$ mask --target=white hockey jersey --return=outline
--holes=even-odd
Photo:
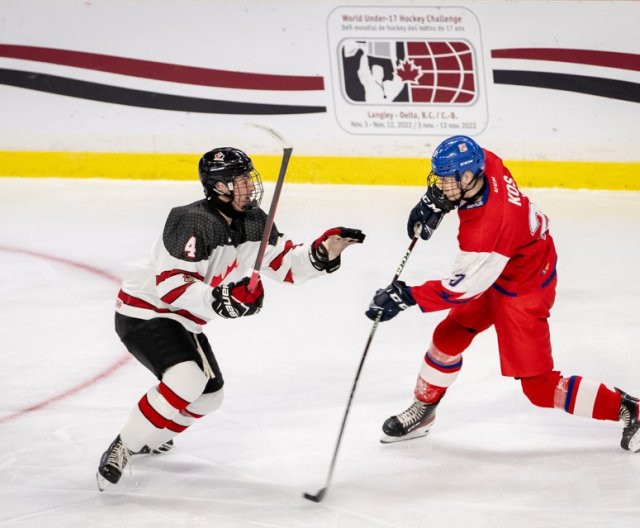
[[[251,210],[232,221],[230,225],[205,199],[172,209],[167,219],[162,235],[155,244],[148,260],[132,268],[123,283],[116,302],[116,311],[123,315],[146,320],[158,317],[173,318],[191,332],[200,333],[203,325],[217,316],[212,308],[212,289],[222,284],[234,282],[251,275],[266,222],[266,213],[260,209]],[[308,245],[295,244],[280,234],[274,224],[264,257],[261,275],[283,282],[299,283],[325,273],[312,266]]]

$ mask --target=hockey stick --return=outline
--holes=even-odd
[[[259,124],[250,124],[253,126],[262,129],[280,141],[283,147],[283,153],[279,173],[270,207],[255,263],[248,287],[249,292],[253,292],[257,285],[260,275],[260,270],[274,221],[276,211],[280,196],[289,162],[293,149],[292,145],[273,129]]]
[[[304,498],[317,503],[321,502],[325,496],[327,492],[331,482],[339,449],[347,420],[353,398],[362,369],[372,341],[382,316],[382,311],[380,311],[373,324],[368,337],[355,377],[343,417],[341,426],[335,446],[325,486],[315,494],[303,493]],[[418,239],[418,233],[417,229],[416,232],[398,267],[394,276],[392,282],[398,279],[406,264],[415,246]]]

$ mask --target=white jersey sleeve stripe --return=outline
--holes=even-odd
[[[452,292],[459,294],[459,299],[467,299],[475,296],[487,290],[498,278],[509,261],[509,258],[496,252],[469,252],[461,251],[457,256],[451,273],[442,280],[442,286]]]

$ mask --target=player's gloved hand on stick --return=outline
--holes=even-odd
[[[340,267],[341,261],[340,255],[344,249],[350,245],[363,242],[366,236],[361,230],[352,228],[340,227],[335,227],[326,231],[312,243],[309,252],[311,263],[316,269],[330,273],[334,272]]]
[[[424,240],[428,240],[438,226],[445,214],[455,209],[455,204],[446,198],[442,190],[435,185],[430,185],[416,206],[411,210],[407,225],[407,231],[410,238],[415,237],[416,223],[420,225],[420,237]]]
[[[393,318],[400,312],[416,304],[416,302],[411,294],[410,289],[404,281],[396,280],[384,289],[377,290],[369,307],[365,314],[369,319],[375,320],[381,312],[382,314],[380,321],[384,322]]]
[[[241,281],[217,287],[212,290],[213,299],[212,304],[213,310],[220,316],[224,318],[235,318],[253,315],[259,312],[263,304],[264,292],[262,281],[259,280],[253,292],[248,291],[248,286],[250,281],[249,277],[245,277]]]

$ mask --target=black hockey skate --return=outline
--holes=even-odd
[[[132,453],[132,455],[152,454],[157,455],[166,453],[174,448],[174,443],[172,439],[171,439],[154,449],[150,449],[146,444],[143,448],[138,451]]]
[[[621,394],[621,403],[619,413],[619,420],[623,422],[624,426],[622,435],[621,448],[634,452],[640,451],[640,400],[629,395],[619,389],[615,389]]]
[[[435,411],[438,403],[430,404],[423,403],[418,400],[414,400],[410,407],[396,416],[392,416],[385,421],[382,427],[384,435],[380,440],[381,443],[391,443],[426,436],[435,420]]]
[[[124,469],[129,461],[132,453],[124,444],[118,435],[106,451],[102,455],[96,476],[99,490],[104,491],[108,484],[117,484],[121,477]]]

